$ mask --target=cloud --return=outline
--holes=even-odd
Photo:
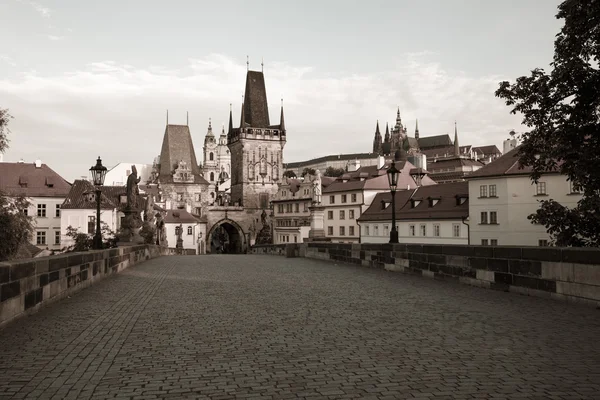
[[[53,41],[58,41],[64,39],[64,36],[48,35],[47,38]]]
[[[17,2],[29,5],[30,6],[43,17],[46,18],[50,18],[51,16],[52,11],[50,8],[46,7],[35,1],[27,0],[16,0]]]
[[[100,154],[108,165],[124,162],[150,163],[160,151],[167,109],[171,123],[185,123],[187,110],[198,160],[202,160],[201,150],[209,116],[215,125],[228,122],[229,104],[233,103],[234,125],[238,125],[245,80],[246,65],[221,54],[213,54],[200,59],[192,59],[177,68],[155,65],[142,68],[113,61],[92,62],[84,68],[53,76],[28,71],[16,79],[0,78],[0,96],[15,118],[11,123],[12,142],[5,159],[41,159],[68,179],[87,174],[87,168]],[[329,154],[371,151],[375,122],[394,124],[398,105],[411,135],[418,117],[421,137],[452,132],[457,119],[461,143],[477,145],[494,144],[499,146],[511,128],[517,129],[520,122],[494,94],[498,82],[507,78],[498,76],[470,77],[459,71],[447,71],[430,52],[402,55],[381,70],[368,74],[325,74],[310,66],[298,66],[283,62],[268,63],[264,68],[272,124],[279,121],[280,98],[284,98],[288,140],[284,153],[285,161],[297,161]]]
[[[0,55],[0,62],[2,62],[14,67],[18,65],[17,64],[11,57],[4,55]]]

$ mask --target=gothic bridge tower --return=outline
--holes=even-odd
[[[276,125],[271,125],[269,115],[264,75],[262,72],[248,70],[247,74],[244,101],[242,105],[240,123],[239,128],[233,128],[232,112],[230,110],[229,127],[227,142],[231,155],[231,203],[242,205],[246,211],[253,210],[257,211],[269,208],[269,202],[276,193],[283,176],[283,151],[286,141],[286,131],[284,122],[283,103],[281,107],[280,123]]]

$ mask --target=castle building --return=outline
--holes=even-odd
[[[211,204],[216,200],[220,185],[229,180],[231,172],[231,156],[230,151],[227,145],[227,136],[223,126],[218,140],[213,133],[211,122],[209,118],[209,126],[205,137],[203,150],[204,160],[202,171],[203,171],[203,176],[209,183],[209,200]]]

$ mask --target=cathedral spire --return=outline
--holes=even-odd
[[[418,139],[419,139],[419,132],[418,123],[418,119],[416,120],[415,131],[415,138]]]
[[[382,139],[379,126],[379,121],[377,120],[375,135],[373,143],[373,153],[381,154],[382,152]]]
[[[209,122],[208,127],[207,136],[213,136],[211,120],[211,118],[209,118]]]
[[[389,142],[390,138],[389,128],[389,124],[387,123],[386,122],[386,126],[385,141],[388,142]]]
[[[281,100],[281,107],[280,124],[280,129],[282,133],[285,133],[284,113],[283,106],[283,97]]]
[[[457,124],[455,120],[455,129],[454,146],[454,150],[455,156],[459,156],[460,154],[460,149],[459,145],[457,129]]]

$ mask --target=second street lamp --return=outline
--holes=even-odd
[[[96,231],[93,240],[93,249],[102,249],[103,247],[100,223],[100,216],[101,194],[101,186],[103,186],[104,181],[107,169],[104,165],[103,167],[100,157],[98,157],[96,165],[91,167],[90,170],[92,177],[93,183],[95,187],[96,197],[97,212],[96,213]]]
[[[392,228],[390,234],[390,239],[389,243],[398,243],[398,233],[396,227],[395,202],[395,195],[397,187],[398,178],[400,171],[396,167],[394,162],[392,162],[391,167],[387,171],[388,181],[392,198],[392,205],[391,203],[392,211]]]

